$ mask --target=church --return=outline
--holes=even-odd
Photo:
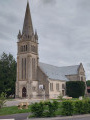
[[[84,67],[83,66],[81,62],[79,65],[60,67],[59,67],[43,63],[39,62],[38,47],[38,37],[37,32],[33,30],[33,28],[31,16],[29,4],[29,2],[27,2],[27,4],[25,16],[24,21],[22,33],[20,30],[18,34],[17,51],[17,69],[16,88],[16,92],[15,94],[16,98],[25,98],[34,99],[38,99],[43,97],[43,91],[44,93],[46,98],[49,99],[56,98],[60,95],[64,96],[65,94],[66,96],[65,87],[65,83],[68,81],[83,81],[85,82],[86,80]]]

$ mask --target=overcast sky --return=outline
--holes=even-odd
[[[90,79],[90,0],[29,0],[30,4],[31,11],[34,30],[37,29],[38,34],[39,38],[39,60],[42,62],[58,66],[67,66],[80,64],[82,62],[84,66],[86,73],[87,80],[88,79]],[[9,53],[9,52],[13,54],[16,60],[17,52],[17,36],[19,29],[22,30],[25,13],[26,6],[27,2],[27,0],[0,0],[0,55],[4,52]]]

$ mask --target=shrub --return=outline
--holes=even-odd
[[[58,97],[58,99],[63,100],[63,97],[61,93],[60,94]]]
[[[66,83],[66,94],[71,97],[76,98],[78,98],[80,96],[84,96],[85,92],[85,82],[81,81],[69,81],[67,82]]]
[[[51,117],[57,115],[55,113],[58,108],[58,102],[56,101],[52,101],[54,102],[46,101],[48,102],[45,102],[41,103],[43,102],[37,103],[35,103],[31,105],[31,111],[35,117]]]
[[[73,103],[72,101],[68,100],[64,101],[62,103],[62,115],[68,116],[73,115],[74,108]]]
[[[74,110],[75,114],[85,114],[89,113],[89,101],[85,100],[80,101],[80,100],[76,101],[74,103]]]
[[[87,80],[86,82],[87,86],[90,86],[90,80]]]
[[[75,100],[77,101],[69,100],[65,100],[59,103],[56,101],[51,102],[49,101],[37,103],[32,104],[31,109],[32,114],[33,112],[34,117],[51,117],[56,116],[57,111],[59,116],[60,113],[60,115],[69,116],[76,114],[85,114],[90,113],[90,100],[88,99],[84,100]]]
[[[78,100],[79,101],[75,101],[74,104],[74,110],[75,114],[81,114],[82,112],[83,105],[82,101]]]
[[[46,107],[47,105],[48,110],[45,114],[46,117],[51,117],[56,116],[55,112],[57,111],[58,107],[58,102],[56,101],[51,102],[49,101],[50,102],[45,102]]]
[[[36,117],[42,117],[43,116],[44,108],[44,103],[40,102],[41,103],[35,103],[31,105],[31,111],[34,115]]]
[[[90,100],[88,100],[88,113],[90,113]]]
[[[90,101],[85,100],[81,101],[83,102],[83,106],[82,110],[83,110],[81,114],[85,114],[89,113],[89,108],[90,110],[89,106],[89,103]]]
[[[6,93],[2,92],[0,96],[0,109],[5,105],[6,99]]]

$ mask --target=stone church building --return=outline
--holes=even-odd
[[[18,46],[17,61],[17,71],[16,90],[16,98],[37,98],[35,99],[40,98],[43,96],[43,91],[45,92],[45,96],[48,98],[57,98],[61,93],[64,97],[65,93],[65,85],[66,81],[86,81],[84,68],[81,62],[80,65],[68,66],[62,67],[58,67],[51,65],[39,62],[38,49],[38,36],[36,30],[34,33],[32,22],[30,10],[29,6],[29,2],[27,2],[27,4],[23,28],[22,32],[19,31],[18,37],[17,48]],[[44,88],[42,89],[39,88]]]

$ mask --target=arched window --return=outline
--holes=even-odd
[[[26,52],[27,50],[27,44],[26,46]]]
[[[25,44],[24,46],[24,52],[25,50]]]
[[[21,64],[22,68],[22,80],[23,78],[23,57],[22,60],[22,66]]]
[[[23,46],[21,46],[21,50],[19,51],[23,52]]]
[[[62,84],[62,89],[65,89],[65,84]]]
[[[25,59],[25,80],[26,78],[26,57]]]
[[[53,83],[50,83],[50,91],[53,91]]]
[[[32,78],[35,79],[35,73],[36,75],[35,70],[35,60],[36,59],[32,58]]]
[[[56,83],[56,90],[59,91],[59,83]]]

